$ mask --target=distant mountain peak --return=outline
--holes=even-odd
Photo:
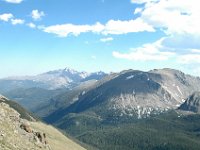
[[[71,68],[67,67],[66,68],[65,67],[63,71],[68,72],[72,74],[78,73],[79,72]]]

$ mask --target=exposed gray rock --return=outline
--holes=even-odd
[[[200,92],[195,92],[190,96],[189,96],[185,102],[185,103],[182,104],[179,109],[181,110],[190,111],[197,113],[200,113]]]

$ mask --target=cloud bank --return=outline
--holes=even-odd
[[[23,0],[4,0],[5,2],[17,4],[21,3]]]
[[[141,19],[137,19],[135,20],[122,21],[120,20],[110,20],[104,25],[98,22],[96,24],[92,25],[81,25],[67,24],[55,25],[44,27],[43,30],[44,32],[51,33],[55,34],[60,37],[66,37],[70,35],[78,36],[79,34],[89,32],[106,35],[117,35],[131,33],[138,32],[142,32],[146,31],[149,32],[153,32],[155,31],[154,28],[147,23],[143,22]]]
[[[130,1],[138,6],[133,13],[139,15],[138,19],[142,20],[142,22],[147,24],[157,31],[160,30],[164,32],[166,36],[155,42],[146,44],[140,47],[132,49],[130,52],[124,52],[124,53],[117,51],[113,51],[113,56],[116,58],[125,59],[135,61],[157,61],[164,60],[175,59],[177,63],[182,64],[188,64],[195,65],[200,64],[200,43],[199,45],[200,37],[200,13],[198,3],[200,2],[197,0],[193,0],[189,1],[185,0],[132,0]]]

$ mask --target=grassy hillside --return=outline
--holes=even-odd
[[[34,127],[32,128],[38,131],[46,133],[47,137],[47,141],[49,142],[49,146],[50,145],[52,150],[85,150],[84,148],[77,144],[75,142],[68,138],[59,131],[53,127],[52,126],[41,123],[35,122],[31,122],[31,126]]]
[[[8,104],[8,105],[19,113],[21,118],[24,119],[31,121],[34,120],[38,120],[38,118],[36,116],[29,112],[20,105],[17,103],[11,100],[7,100],[7,99],[3,102],[7,104]],[[0,101],[1,103],[1,99]]]

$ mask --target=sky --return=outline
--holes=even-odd
[[[147,71],[152,69],[167,68],[177,69],[189,74],[200,76],[200,17],[199,0],[103,0],[0,0],[0,78],[10,76],[33,75],[52,70],[61,69],[67,67],[80,71],[95,72],[95,71],[118,72],[127,69],[134,69]]]

